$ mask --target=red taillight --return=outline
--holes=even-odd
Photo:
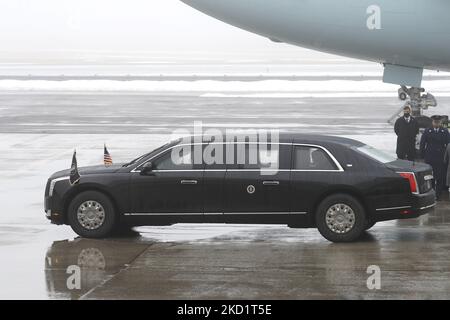
[[[416,179],[414,173],[408,172],[399,172],[400,175],[404,178],[408,180],[410,185],[410,189],[412,193],[418,193],[418,188]]]

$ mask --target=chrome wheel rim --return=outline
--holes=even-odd
[[[334,204],[327,210],[326,217],[326,223],[328,228],[333,232],[339,234],[345,234],[352,230],[355,224],[355,214],[352,208],[345,204]]]
[[[82,203],[79,207],[77,211],[77,217],[78,221],[83,228],[90,230],[95,230],[102,226],[104,222],[105,218],[105,212],[103,206],[96,201],[90,200]]]
[[[78,256],[78,264],[81,268],[90,269],[104,270],[106,267],[106,261],[103,254],[99,249],[95,248],[87,248],[82,250]]]

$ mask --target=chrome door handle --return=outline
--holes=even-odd
[[[196,180],[181,180],[181,184],[186,185],[195,185],[199,182]]]
[[[278,181],[263,181],[263,185],[267,185],[272,186],[278,185],[281,183]]]

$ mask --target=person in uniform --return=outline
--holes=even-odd
[[[448,190],[448,188],[450,185],[450,140],[449,143],[447,146],[447,147],[444,158],[444,163],[445,167],[443,168],[447,168],[447,170],[445,174],[446,178],[446,182],[445,186]]]
[[[448,143],[447,148],[444,159],[444,171],[445,171],[444,175],[446,178],[444,189],[445,191],[449,191],[450,183],[450,132],[448,135],[449,139]],[[444,126],[444,128],[448,133],[448,129],[447,126]]]
[[[432,128],[426,129],[421,139],[420,148],[423,157],[426,163],[432,166],[434,179],[434,188],[436,192],[437,201],[439,199],[444,186],[444,160],[445,154],[449,140],[449,132],[441,126],[441,116],[432,116]]]
[[[397,155],[399,159],[414,161],[416,157],[416,138],[419,132],[419,125],[417,121],[411,114],[411,107],[408,105],[404,107],[404,115],[397,120],[394,127],[394,130],[397,136]]]

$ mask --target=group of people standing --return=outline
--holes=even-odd
[[[434,187],[438,201],[444,189],[448,189],[450,182],[450,134],[447,128],[442,127],[442,118],[438,116],[432,116],[432,126],[424,131],[420,143],[420,150],[421,156],[427,164],[431,165],[433,169],[434,181]],[[417,156],[416,151],[416,139],[420,129],[418,122],[411,114],[412,110],[410,106],[405,106],[403,116],[396,121],[394,129],[397,136],[397,158],[411,161],[415,161]]]

